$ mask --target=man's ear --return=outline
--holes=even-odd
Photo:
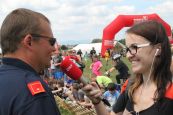
[[[23,44],[26,46],[30,46],[28,47],[32,46],[32,36],[29,34],[25,36],[23,40]]]

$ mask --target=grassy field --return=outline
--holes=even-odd
[[[91,76],[91,69],[89,69],[91,62],[91,60],[89,59],[86,61],[82,61],[85,63],[86,67],[85,67],[83,75],[88,78],[92,77]],[[112,66],[112,60],[110,59],[108,63],[108,66],[104,66],[107,64],[106,63],[105,59],[101,58],[101,63],[102,61],[103,66],[101,70],[102,73],[106,72],[104,71],[110,69]],[[62,115],[73,115],[73,113],[71,113],[68,111],[61,107],[59,107],[61,114]],[[127,64],[130,70],[130,73],[131,71],[130,67],[131,68],[130,62],[127,60],[128,59],[123,57],[122,59],[125,64]],[[116,82],[115,77],[117,73],[116,69],[115,72],[114,70],[111,74],[111,79],[114,81],[112,82]]]
[[[91,76],[91,72],[92,74],[91,69],[89,69],[91,62],[91,60],[89,59],[85,62],[84,60],[84,62],[86,66],[84,70],[84,73],[83,73],[85,77],[86,77],[90,78]],[[102,61],[103,66],[101,70],[101,71],[103,75],[106,71],[107,70],[111,68],[112,66],[112,60],[110,59],[107,66],[106,67],[106,62],[104,58],[101,58],[101,63]],[[128,65],[129,69],[130,69],[130,73],[131,73],[131,69],[129,68],[131,68],[131,64],[130,63],[127,59],[128,58],[122,57],[124,58],[121,58],[126,65]],[[116,82],[115,77],[118,72],[116,70],[112,72],[111,75],[111,79],[115,82]]]

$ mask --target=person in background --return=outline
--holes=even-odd
[[[111,59],[114,55],[118,54],[118,52],[116,47],[115,47],[111,49],[110,50],[110,55]]]
[[[76,103],[85,107],[89,109],[93,107],[93,106],[89,98],[86,96],[84,91],[82,90],[83,84],[81,83],[76,82],[75,84],[74,82],[71,88],[72,90],[72,94],[73,98],[72,96],[71,99],[69,95],[69,99],[73,101],[73,103]]]
[[[116,71],[117,69],[119,74],[117,75],[116,76],[116,80],[118,84],[121,84],[121,79],[123,79],[123,82],[130,76],[128,67],[121,59],[120,60],[121,56],[120,54],[116,54],[112,57],[113,63],[113,67],[109,69],[106,73],[106,74],[110,74],[112,71],[116,69]]]
[[[109,83],[113,83],[112,79],[107,76],[98,76],[95,78],[96,77],[92,77],[92,81],[97,82],[99,86],[102,90],[103,92],[108,89],[107,88],[107,87]]]
[[[118,99],[117,102],[113,108],[111,115],[168,115],[172,115],[173,111],[172,107],[173,105],[173,98],[172,93],[173,91],[172,74],[170,70],[171,60],[171,51],[169,41],[165,30],[163,26],[160,22],[152,20],[154,21],[145,21],[137,24],[128,29],[126,33],[126,39],[125,39],[127,48],[126,46],[125,51],[127,57],[132,64],[132,69],[134,76],[127,90],[122,93],[121,94]],[[90,84],[86,85],[83,89],[93,102],[95,106],[96,111],[98,115],[108,115],[108,114],[103,104],[98,97],[102,94],[98,87],[94,82]],[[121,100],[121,102],[118,101]]]
[[[85,67],[85,65],[82,61],[79,55],[77,55],[75,50],[71,50],[67,53],[69,53],[69,56],[64,57],[67,58],[68,58],[76,64],[76,65],[81,69],[82,73]]]
[[[53,55],[51,56],[50,67],[48,69],[49,73],[49,77],[50,77],[54,78],[55,76],[54,77],[55,73],[55,67],[56,69],[55,65],[54,61],[53,61],[55,57],[55,55]]]
[[[59,109],[57,107],[54,97],[49,88],[46,82],[43,81],[40,76],[39,73],[50,66],[51,55],[55,50],[54,44],[57,42],[53,35],[51,27],[50,22],[47,17],[40,13],[28,9],[20,8],[14,10],[8,14],[2,24],[0,31],[0,43],[2,50],[3,57],[2,60],[2,66],[0,66],[0,88],[1,92],[0,99],[0,115],[56,115],[60,115]]]
[[[81,90],[80,84],[78,82],[74,82],[72,85],[71,89],[72,93],[73,99],[71,97],[71,100],[75,103],[80,103],[85,101],[84,97],[85,93]]]
[[[96,55],[96,51],[94,47],[92,47],[92,49],[90,51],[90,57],[92,60],[92,56],[95,55]]]
[[[108,62],[110,57],[110,52],[108,48],[105,52],[104,57],[105,57],[106,65],[107,66],[108,66]]]
[[[82,61],[82,56],[83,54],[80,48],[77,52],[77,55],[79,55]]]
[[[93,55],[92,58],[93,62],[91,63],[90,68],[92,70],[92,74],[96,76],[95,77],[102,75],[101,74],[101,69],[103,65],[102,64],[100,60],[99,59],[98,55]]]
[[[84,55],[84,60],[86,63],[88,59],[88,55],[87,50]]]
[[[108,108],[109,111],[112,110],[112,107],[116,102],[120,94],[116,89],[116,87],[114,83],[109,83],[107,87],[107,91],[105,93],[104,91],[103,98],[104,98],[109,101],[109,102],[111,106],[111,108]]]
[[[71,79],[70,77],[66,76],[64,80],[64,82],[67,88],[70,88],[75,81],[76,80]]]
[[[62,53],[57,53],[56,55],[55,53],[55,58],[53,60],[55,67],[54,78],[58,80],[64,80],[64,74],[60,68],[61,61],[63,60]]]

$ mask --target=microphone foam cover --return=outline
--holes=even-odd
[[[75,80],[80,80],[78,79],[82,76],[82,72],[77,66],[77,65],[68,58],[66,58],[61,62],[60,66],[62,71],[71,78]]]

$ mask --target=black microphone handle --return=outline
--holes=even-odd
[[[85,85],[89,84],[91,82],[85,78],[87,77],[81,76],[79,79],[79,81]]]

